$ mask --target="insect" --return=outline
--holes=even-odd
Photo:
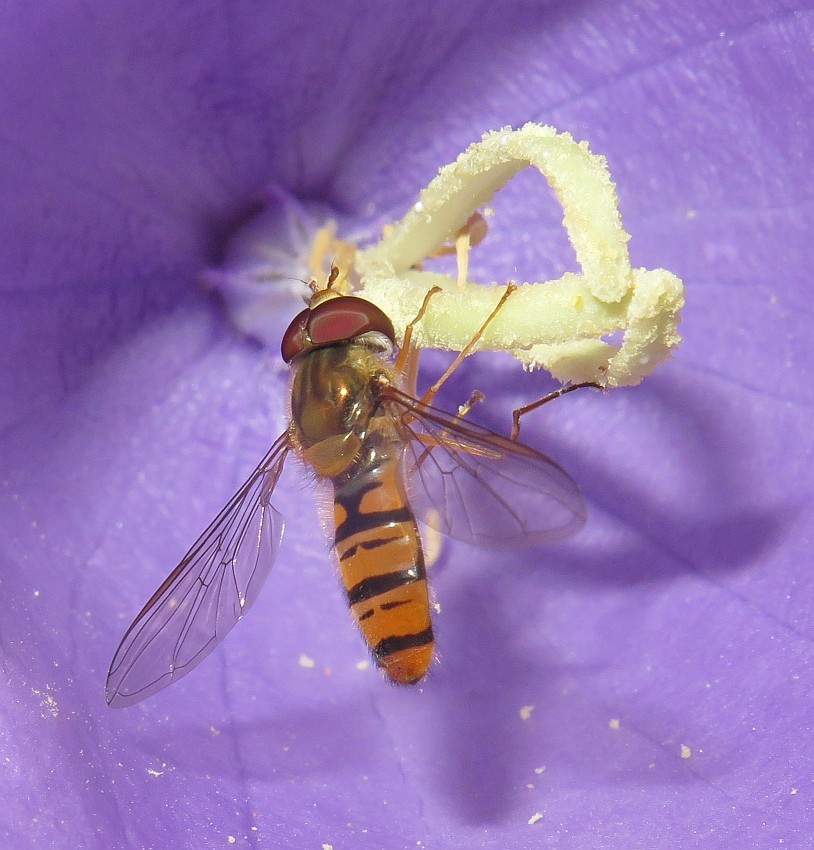
[[[298,455],[333,491],[334,548],[349,606],[377,664],[394,683],[417,683],[430,669],[434,647],[426,571],[417,518],[457,540],[493,548],[533,545],[555,541],[578,529],[586,515],[577,486],[558,464],[533,449],[463,419],[476,396],[454,416],[429,404],[440,386],[469,351],[511,292],[510,286],[491,316],[438,382],[419,400],[402,388],[417,355],[411,344],[413,327],[422,318],[436,289],[430,290],[418,315],[408,327],[395,361],[395,332],[388,316],[370,302],[332,289],[338,273],[334,266],[325,288],[314,290],[308,306],[291,323],[282,340],[281,356],[293,367],[290,427],[275,441],[264,458],[138,614],[117,649],[107,677],[106,698],[113,708],[137,703],[182,677],[200,663],[252,606],[271,569],[281,541],[284,521],[271,500],[288,453]],[[571,385],[515,412],[515,435],[522,413],[579,385]]]

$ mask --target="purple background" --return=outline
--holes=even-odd
[[[812,393],[810,366],[814,17],[806,4],[785,2],[353,3],[196,3],[6,3],[0,11],[0,659],[0,844],[16,848],[370,848],[551,847],[632,848],[808,846],[812,825]],[[365,657],[332,573],[309,488],[292,463],[276,502],[289,521],[281,557],[254,612],[196,674],[137,708],[115,713],[104,704],[103,683],[110,656],[135,612],[284,426],[285,374],[274,353],[241,339],[198,281],[270,185],[331,206],[348,226],[398,217],[437,170],[485,130],[529,120],[565,128],[610,160],[635,265],[668,267],[686,281],[685,341],[673,360],[637,389],[569,397],[527,419],[523,438],[561,460],[583,487],[591,515],[583,533],[553,548],[499,556],[450,543],[434,571],[441,661],[422,689],[395,689],[355,663]],[[574,267],[557,210],[538,175],[524,175],[498,199],[494,231],[472,264],[483,275],[542,279]],[[476,386],[490,394],[479,420],[505,431],[512,407],[551,386],[495,357],[467,362],[444,399],[452,407]]]

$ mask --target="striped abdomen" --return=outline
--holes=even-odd
[[[415,682],[424,676],[432,660],[434,645],[424,560],[415,520],[407,501],[398,460],[392,456],[374,453],[371,460],[360,465],[351,477],[334,479],[335,547],[350,606],[379,666],[397,683],[407,684]]]

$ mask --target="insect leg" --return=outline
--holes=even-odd
[[[583,382],[562,387],[533,402],[523,406],[513,411],[513,424],[510,439],[516,441],[518,438],[520,430],[520,420],[522,416],[540,407],[550,401],[574,390],[587,387],[591,387],[599,389],[606,389],[599,384],[594,382]]]
[[[455,418],[456,421],[465,417],[475,404],[485,400],[485,394],[478,390],[474,390],[470,396],[469,400],[464,404],[459,406],[457,414]]]
[[[432,435],[424,433],[415,433],[413,439],[422,444],[428,447],[416,460],[416,467],[420,467],[429,455],[431,449],[442,444],[439,436],[449,436],[448,432],[443,431],[438,435]],[[485,398],[485,394],[479,390],[475,390],[465,404],[459,406],[457,414],[452,421],[456,422],[464,418],[476,403],[482,402]]]
[[[510,282],[496,306],[464,348],[456,357],[444,373],[425,393],[420,402],[426,405],[430,403],[441,387],[454,372],[463,360],[471,351],[477,343],[490,323],[502,308],[509,296],[517,289],[517,285]]]
[[[404,374],[412,353],[411,346],[411,341],[414,327],[424,316],[428,307],[431,297],[443,290],[440,286],[433,286],[425,295],[421,306],[416,316],[406,327],[403,342],[394,366],[395,370],[398,374]]]

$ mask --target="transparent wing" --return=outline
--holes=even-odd
[[[577,530],[585,522],[585,507],[577,486],[567,473],[550,458],[524,445],[502,437],[482,427],[426,405],[393,387],[384,390],[384,403],[399,420],[408,438],[404,458],[411,503],[419,519],[447,535],[464,542],[490,548],[506,548],[537,545],[562,539]]]
[[[288,436],[286,432],[274,444],[253,473],[223,509],[147,603],[127,631],[112,660],[106,684],[106,699],[113,708],[125,707],[148,697],[187,674],[204,659],[251,607],[270,571],[280,544],[284,524],[282,517],[269,502],[289,448]]]

